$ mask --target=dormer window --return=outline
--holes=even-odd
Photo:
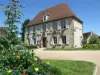
[[[49,19],[49,15],[45,14],[43,16],[43,22],[48,20]]]

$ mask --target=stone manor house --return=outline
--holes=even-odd
[[[82,46],[83,32],[83,25],[82,27],[83,22],[78,18],[68,6],[66,3],[63,3],[56,6],[52,7],[51,7],[39,12],[34,18],[35,19],[31,20],[30,21],[25,27],[25,38],[23,39],[27,40],[29,45],[37,45],[42,48],[42,47],[51,48],[53,47],[58,48],[78,48]]]

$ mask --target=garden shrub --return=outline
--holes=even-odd
[[[0,48],[1,46],[7,49],[9,48],[9,40],[4,36],[0,36]]]
[[[16,45],[13,47],[17,50],[21,50],[28,49],[23,45]]]
[[[99,38],[95,36],[94,36],[90,38],[89,43],[90,44],[98,44],[99,42]]]
[[[31,49],[37,48],[37,45],[26,45],[26,48]]]
[[[0,54],[1,52],[0,57],[0,75],[60,75],[59,70],[50,66],[50,65],[47,61],[46,63],[41,60],[36,56],[35,57],[34,53],[29,52],[28,48],[24,46],[26,45],[20,43],[22,42],[19,42],[18,44],[18,39],[16,39],[15,43],[10,42],[13,40],[10,40],[6,37],[3,36],[0,42],[0,49],[1,47]],[[8,47],[4,46],[7,44],[8,44]],[[16,42],[17,40],[17,44]]]
[[[83,48],[100,48],[100,46],[97,44],[85,44],[84,43]]]
[[[45,63],[41,61],[38,57],[33,54],[35,53],[30,54],[30,53],[27,49],[23,44],[21,40],[17,37],[18,33],[18,28],[16,24],[20,23],[20,21],[22,13],[21,10],[22,12],[23,6],[19,4],[18,5],[19,1],[15,0],[10,0],[9,4],[7,4],[4,8],[4,13],[6,17],[5,23],[8,27],[7,35],[3,36],[0,36],[0,49],[1,47],[0,54],[0,75],[57,75],[55,71],[51,69],[53,68],[46,62],[47,63]],[[21,50],[24,49],[23,51]]]
[[[33,57],[30,53],[29,55],[29,52],[19,52],[15,54],[11,54],[5,58],[4,56],[0,61],[1,62],[0,65],[0,74],[3,75],[60,75],[60,73],[58,69],[51,67],[49,62],[42,62],[37,56],[33,55]]]
[[[82,41],[82,44],[87,44],[87,39],[85,37]]]

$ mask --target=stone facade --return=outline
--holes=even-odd
[[[63,48],[76,48],[81,47],[82,37],[83,37],[82,33],[83,35],[82,30],[83,30],[82,27],[82,23],[81,23],[76,20],[72,18],[65,18],[61,19],[53,21],[45,22],[40,24],[34,25],[29,26],[25,28],[25,38],[23,39],[28,40],[28,44],[37,45],[40,47],[44,47],[51,48],[53,47],[60,48],[58,47]],[[62,27],[62,25],[63,23],[60,22],[65,21],[64,23],[65,24],[64,26],[66,27]],[[54,24],[58,24],[56,26],[57,26],[57,30],[56,28],[54,25]]]

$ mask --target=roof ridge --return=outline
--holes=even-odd
[[[54,6],[52,6],[40,11],[40,12],[43,11],[53,8],[57,6],[65,4],[66,6],[67,4],[65,2],[63,3],[61,3]]]
[[[47,21],[45,22],[50,21],[57,19],[68,17],[72,17],[76,19],[81,23],[83,23],[74,13],[70,7],[64,2],[65,3],[58,4],[49,8],[45,9],[46,10],[41,10],[28,24],[27,26],[30,25],[41,23],[43,22],[43,15],[45,14],[50,15]]]

